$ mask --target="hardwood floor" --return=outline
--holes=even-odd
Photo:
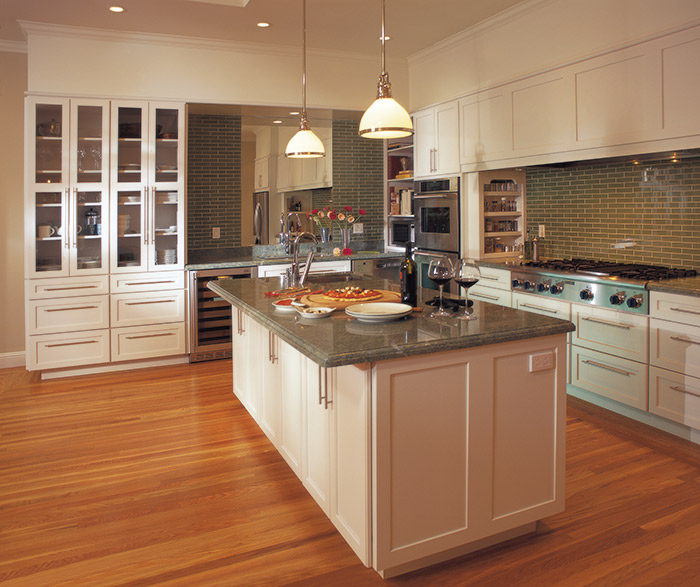
[[[700,447],[569,398],[567,432],[567,510],[540,523],[536,534],[412,574],[384,581],[374,571],[364,568],[231,392],[230,360],[42,382],[22,369],[0,370],[0,582],[9,586],[285,585],[534,586],[550,585],[681,586],[700,585]]]

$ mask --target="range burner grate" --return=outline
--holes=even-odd
[[[646,281],[654,281],[684,277],[691,277],[698,274],[694,269],[672,268],[652,265],[621,263],[583,259],[564,259],[533,262],[526,262],[525,266],[547,270],[575,272],[601,276],[613,276],[626,279],[632,279]]]

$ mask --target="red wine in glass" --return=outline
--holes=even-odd
[[[477,260],[469,258],[462,258],[458,263],[456,269],[454,278],[457,284],[465,289],[465,311],[459,318],[463,320],[474,320],[478,318],[472,312],[470,314],[468,300],[467,291],[479,281],[480,277],[480,272]]]

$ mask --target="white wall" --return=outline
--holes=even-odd
[[[23,363],[23,358],[18,354],[24,351],[24,254],[24,222],[23,176],[24,140],[24,109],[23,96],[27,86],[27,55],[23,53],[0,51],[0,127],[2,134],[0,141],[0,277],[0,364],[0,368]]]
[[[409,102],[411,111],[433,104],[465,95],[571,62],[584,57],[700,21],[700,2],[696,0],[533,0],[515,7],[409,58]]]

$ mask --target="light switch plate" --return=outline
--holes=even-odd
[[[212,230],[212,239],[220,239],[220,227],[213,227]]]
[[[555,368],[555,356],[553,350],[545,352],[529,355],[529,372],[533,372],[549,370]]]

